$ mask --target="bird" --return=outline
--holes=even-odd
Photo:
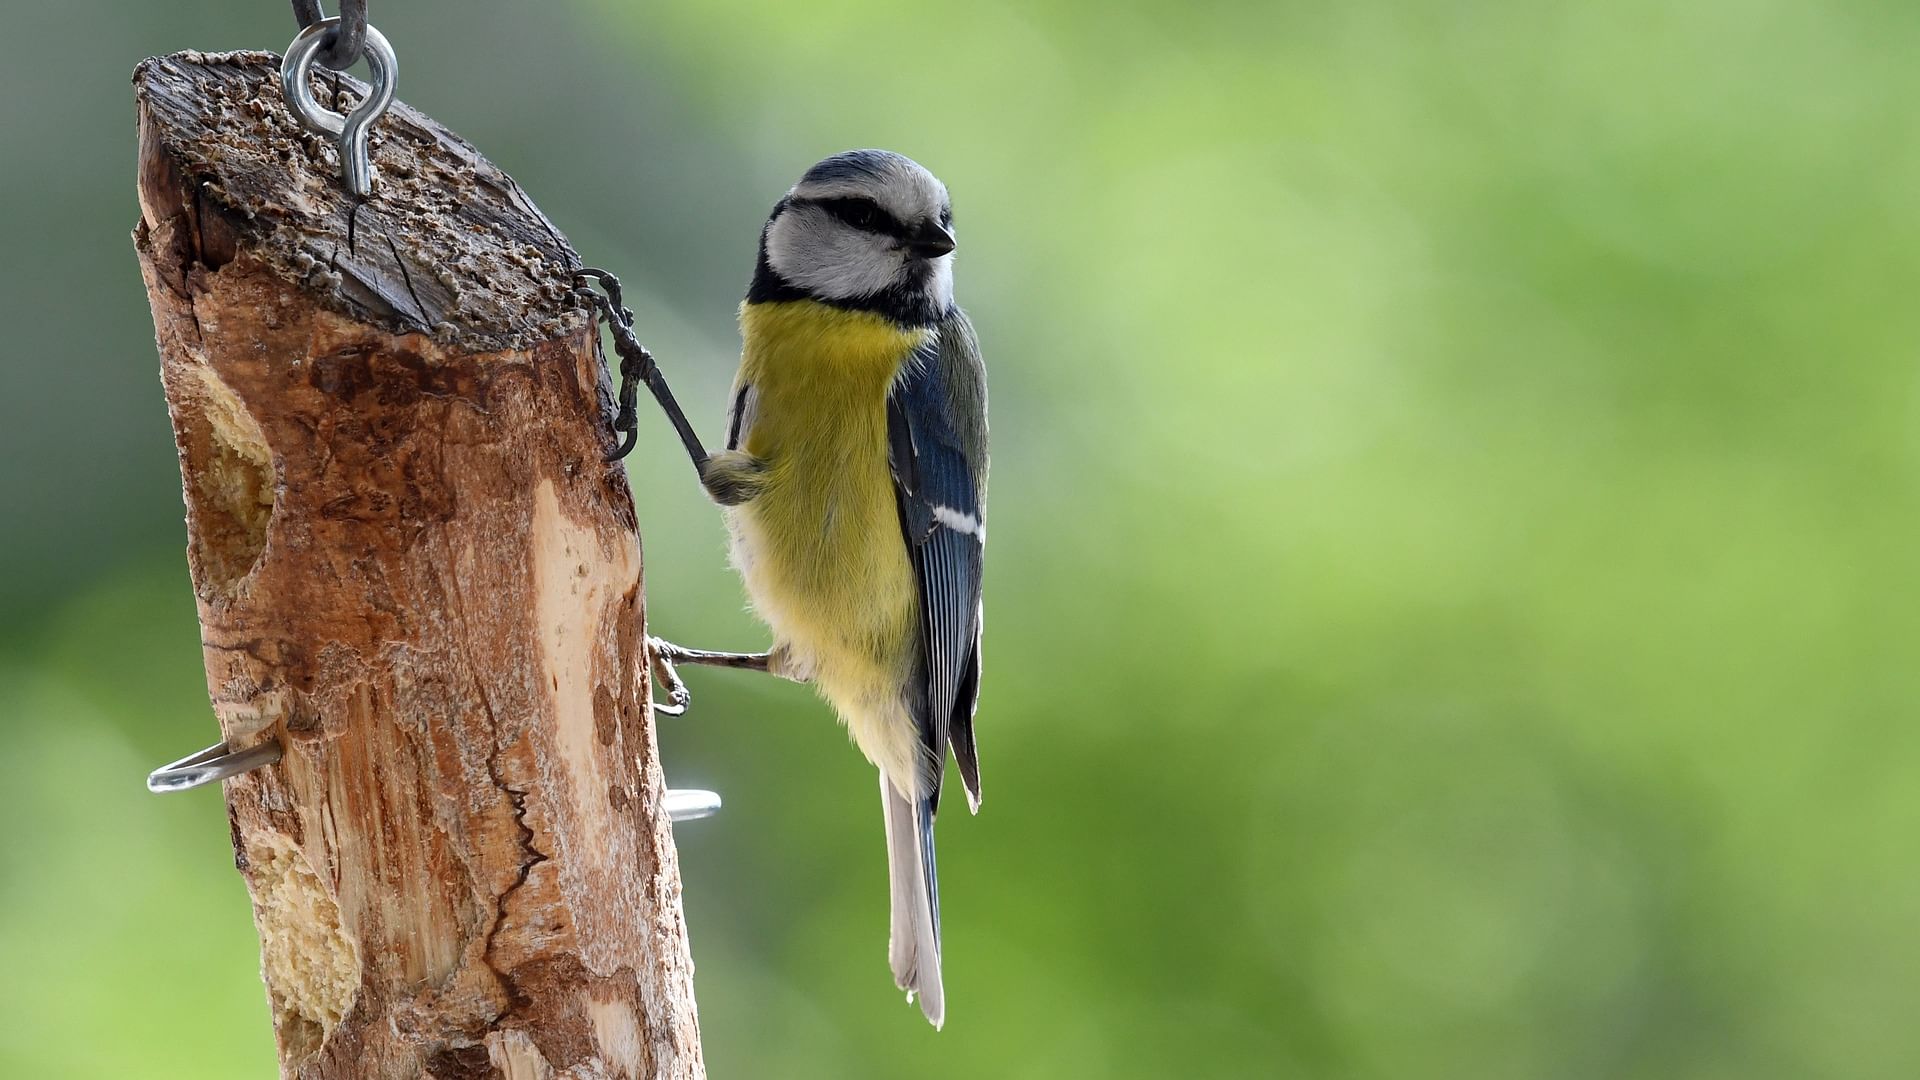
[[[774,206],[761,231],[757,261],[739,316],[744,347],[726,415],[726,445],[699,463],[702,484],[727,517],[731,561],[774,642],[765,654],[700,653],[659,642],[657,658],[755,668],[811,685],[831,705],[879,776],[890,883],[889,961],[896,984],[938,1029],[945,1016],[934,826],[950,751],[973,814],[982,800],[974,723],[980,680],[988,441],[985,367],[972,324],[953,298],[954,227],[949,191],[929,170],[897,152],[869,149],[836,153],[812,166]]]

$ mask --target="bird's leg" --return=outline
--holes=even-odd
[[[784,650],[779,648],[763,653],[720,652],[688,649],[656,637],[648,637],[649,662],[667,691],[668,705],[654,704],[655,711],[667,715],[682,715],[690,702],[690,695],[677,670],[678,663],[723,667],[763,672],[798,682],[806,681],[802,675],[793,671],[787,663]]]
[[[753,670],[773,674],[773,652],[751,653],[722,652],[688,649],[659,638],[650,638],[650,644],[657,659],[670,664],[687,664]]]

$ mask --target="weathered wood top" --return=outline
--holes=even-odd
[[[458,136],[398,99],[374,126],[370,143],[376,187],[367,201],[354,200],[341,183],[337,152],[331,140],[302,129],[283,101],[278,82],[279,57],[267,52],[183,53],[143,60],[132,76],[140,106],[143,169],[162,159],[193,194],[191,209],[210,259],[237,248],[307,287],[322,306],[399,333],[418,332],[472,350],[523,348],[579,327],[587,316],[568,295],[570,272],[580,263],[573,249],[513,179]],[[337,76],[319,73],[320,101],[349,112],[367,87],[349,76]]]

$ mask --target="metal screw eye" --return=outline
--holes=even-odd
[[[288,47],[281,66],[280,79],[285,102],[304,127],[317,134],[333,136],[339,149],[343,177],[347,190],[355,196],[368,196],[372,186],[372,167],[367,143],[370,126],[385,112],[393,100],[397,79],[397,58],[390,44],[378,30],[368,24],[363,52],[373,75],[369,95],[347,116],[322,107],[313,95],[309,74],[328,33],[341,22],[338,17],[320,20],[302,30]]]

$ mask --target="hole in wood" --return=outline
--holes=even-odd
[[[188,520],[190,548],[199,585],[220,595],[231,596],[261,558],[274,506],[274,476],[272,456],[259,426],[234,391],[207,368],[197,369],[202,384],[180,411],[179,430],[191,484],[188,489]]]
[[[262,972],[267,985],[284,1062],[295,1063],[319,1051],[330,1033],[352,1009],[360,984],[361,968],[358,943],[341,927],[339,908],[297,846],[285,835],[270,833],[249,838],[247,877],[262,943]]]

